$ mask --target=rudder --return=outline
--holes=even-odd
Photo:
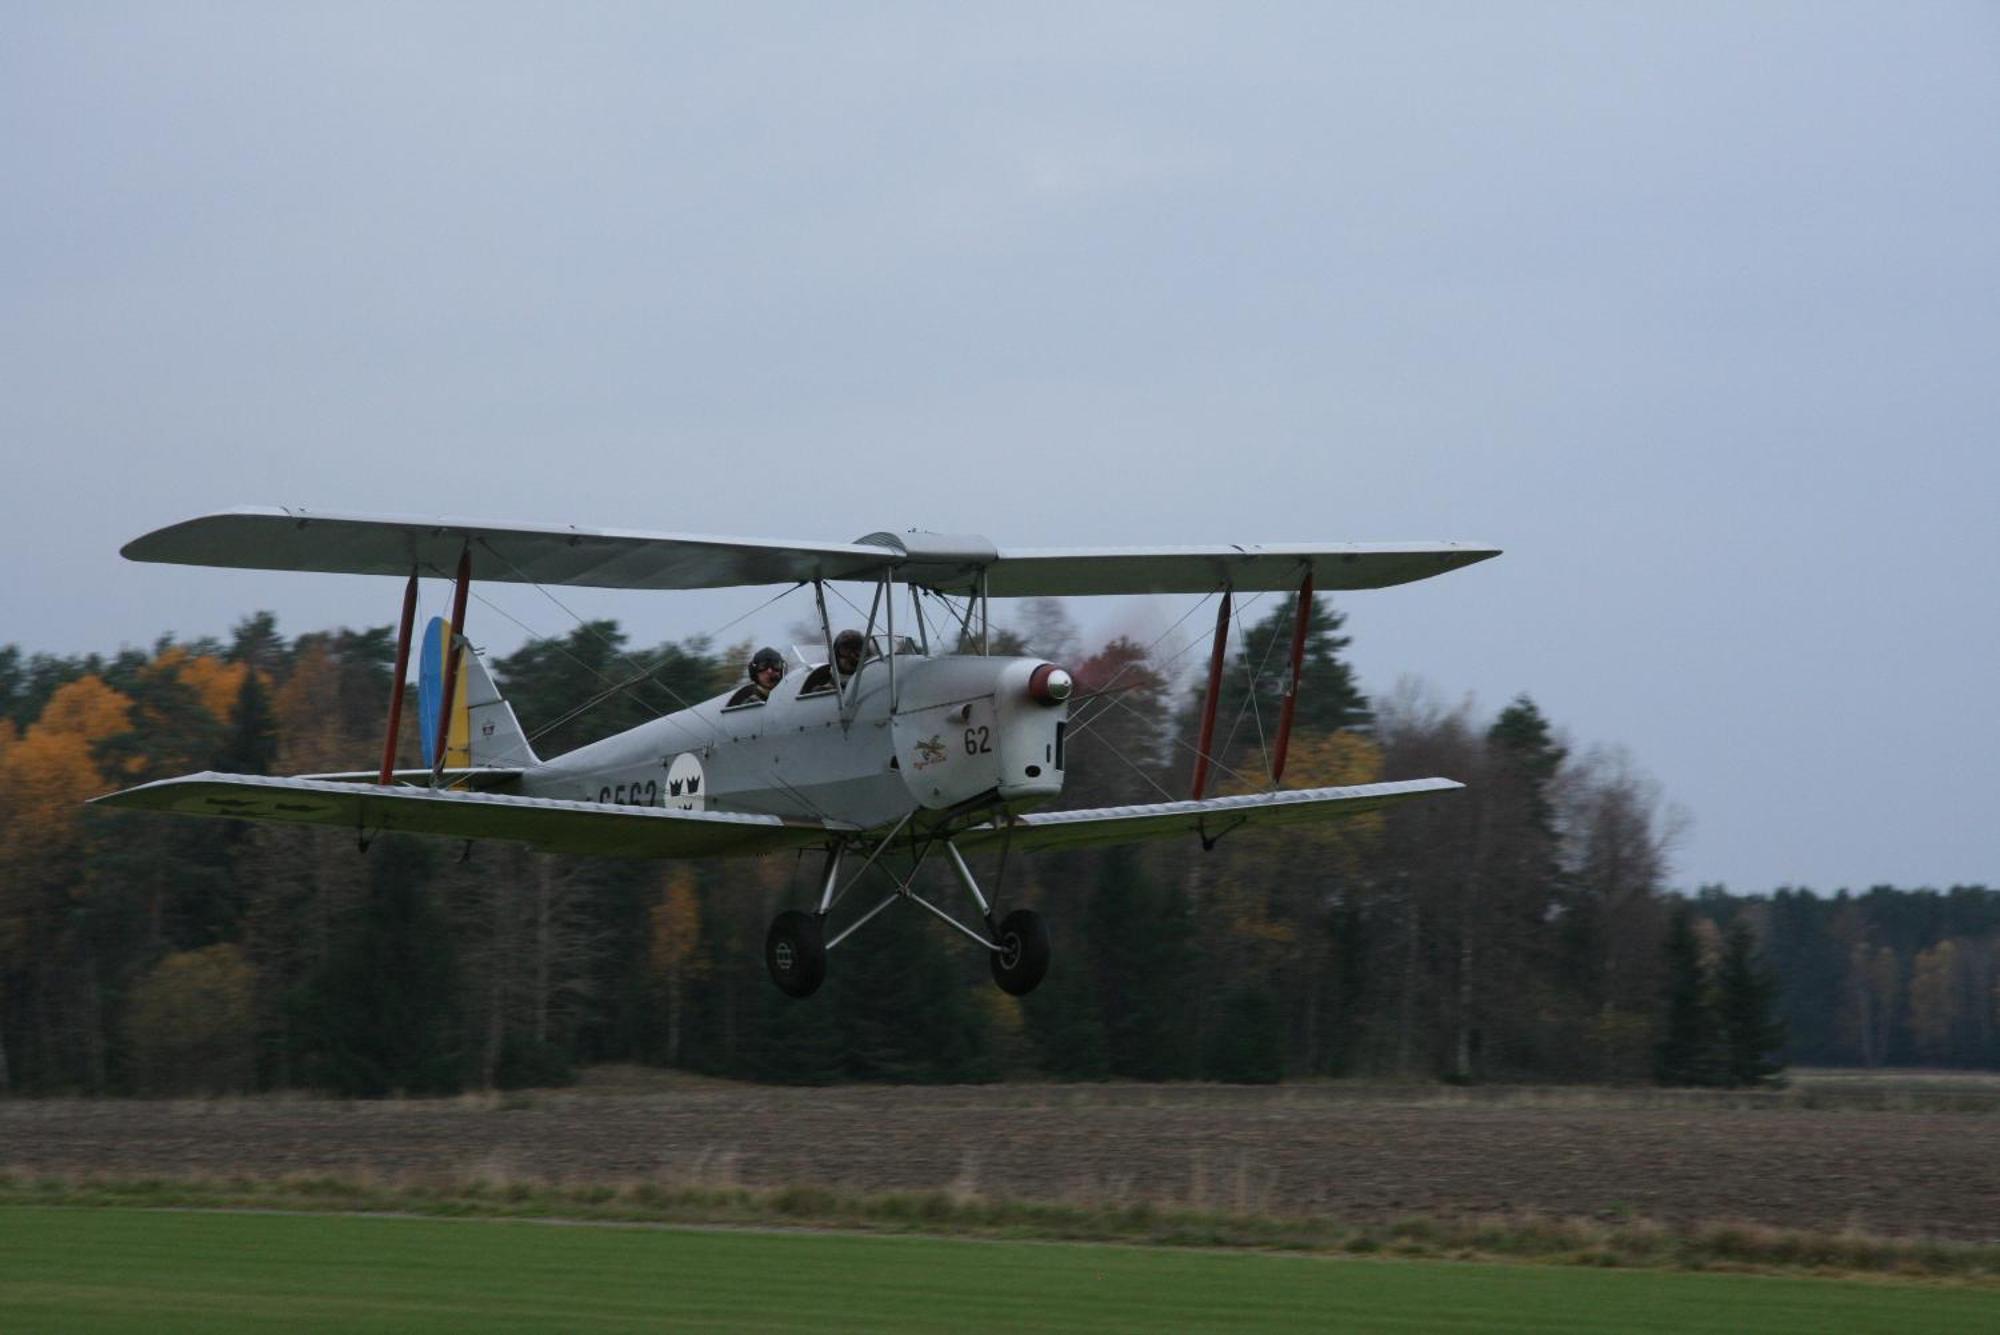
[[[459,657],[459,675],[445,747],[445,768],[523,769],[539,763],[510,705],[500,695],[478,654],[466,644]],[[424,765],[437,767],[436,745],[446,659],[451,640],[444,617],[433,617],[426,627],[421,648],[418,701]]]

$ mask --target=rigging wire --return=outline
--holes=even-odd
[[[929,598],[932,604],[942,604],[941,621],[935,620],[925,609],[929,604],[919,602],[919,614],[925,625],[926,634],[939,646],[939,653],[955,652],[957,642],[955,638],[948,649],[945,636],[940,628],[951,629],[957,625],[949,598],[936,590],[923,587],[921,592]]]
[[[530,744],[630,685],[640,677],[617,682],[601,669],[583,660],[563,647],[555,637],[546,635],[530,626],[485,595],[469,589],[470,596],[476,599],[488,610],[500,616],[528,634],[532,639],[549,645],[560,655],[586,672],[611,684],[608,688],[526,737]],[[654,711],[657,717],[665,717],[665,712],[652,702],[641,699],[641,703]],[[467,774],[452,782],[447,788],[456,788],[469,782],[471,775]],[[434,565],[426,568],[441,576],[445,574]],[[461,633],[455,627],[453,634]]]
[[[1103,748],[1133,771],[1169,801],[1177,800],[1157,779],[1129,757],[1103,734],[1091,734],[1090,740]]]
[[[1254,786],[1249,778],[1212,754],[1209,761],[1219,770],[1246,786]],[[1179,736],[1171,738],[1174,746],[1187,751],[1197,757],[1201,755],[1199,748],[1193,743]],[[1125,709],[1142,720],[1146,717],[1122,699],[1114,699],[1112,707]],[[1178,801],[1186,799],[1174,798],[1168,793],[1169,800]],[[1162,793],[1166,793],[1165,789],[1161,788]]]
[[[475,591],[470,595],[492,612],[511,622],[530,636],[532,641],[545,644],[584,671],[612,684],[608,689],[555,722],[544,726],[528,737],[531,742],[574,717],[581,709],[589,707],[628,685],[630,681],[616,681],[601,669],[583,660],[563,647],[558,639],[527,624],[487,597]],[[658,709],[652,702],[642,701],[650,708]]]
[[[1164,631],[1138,656],[1130,660],[1104,684],[1093,692],[1093,696],[1104,696],[1116,682],[1140,663],[1148,661],[1154,649],[1217,595],[1211,592],[1189,608],[1181,617]],[[1073,720],[1069,735],[1072,739],[1085,731],[1108,710],[1109,705],[1101,707],[1084,720]],[[1188,649],[1184,648],[1160,666],[1168,666],[1186,653]]]
[[[823,585],[853,612],[855,616],[861,618],[866,626],[869,620],[869,614],[865,612],[842,592],[837,585],[825,581]]]
[[[1237,619],[1238,640],[1247,678],[1245,703],[1255,723],[1266,776],[1271,772],[1271,759],[1261,720],[1261,711],[1258,699],[1258,686],[1263,677],[1270,656],[1278,640],[1275,630],[1268,641],[1263,655],[1254,669],[1250,667],[1247,640],[1242,631],[1243,617]],[[1221,749],[1224,753],[1228,752],[1243,719],[1245,706],[1241,706]]]
[[[477,595],[483,605],[554,648],[557,652],[598,679],[610,683],[609,688],[530,736],[530,742],[643,679],[662,690],[686,713],[694,708],[665,682],[650,678],[663,661],[663,657],[646,667],[607,637],[592,629],[591,624],[538,583],[527,579],[520,568],[482,541],[482,546],[578,623],[579,627],[639,672],[634,677],[621,682],[563,648],[553,637],[543,636],[483,595]],[[829,820],[824,810],[775,771],[767,776],[822,822]],[[805,587],[802,582],[783,591],[710,633],[711,637]],[[728,740],[714,721],[697,714],[693,715],[719,740]],[[667,717],[667,711],[635,694],[636,698],[660,718]]]
[[[690,710],[693,706],[667,683],[652,676],[665,661],[666,652],[676,646],[664,646],[651,664],[643,664],[608,637],[593,629],[592,625],[541,584],[527,579],[523,571],[504,555],[482,540],[481,546],[499,559],[516,575],[577,622],[578,626],[636,671],[634,677],[618,683],[607,673],[585,662],[557,645],[557,651],[602,681],[612,683],[611,688],[557,721],[537,731],[533,737],[538,737],[624,689],[641,682],[654,686],[665,693],[681,711]],[[783,590],[760,604],[697,638],[713,639],[732,627],[805,587],[803,580]],[[634,697],[661,718],[668,713],[652,701],[645,700],[635,693]],[[534,631],[502,610],[502,615],[534,636]],[[721,733],[712,720],[702,720],[718,738]],[[483,596],[480,600],[497,611],[501,610]],[[554,644],[553,637],[538,637]]]
[[[1073,724],[1068,735],[1072,741],[1102,719],[1114,708],[1120,708],[1149,723],[1153,722],[1119,696],[1109,694],[1110,688],[1123,674],[1147,660],[1156,647],[1217,595],[1212,592],[1189,608],[1187,612],[1149,645],[1144,654],[1131,660],[1102,687],[1091,693],[1091,699],[1102,698],[1106,701],[1082,722]],[[1202,641],[1204,635],[1198,634],[1179,649],[1155,665],[1165,676]],[[1249,778],[1211,753],[1209,761],[1228,776],[1247,787],[1256,787]],[[1255,605],[1265,594],[1261,590],[1237,606],[1237,622],[1241,625],[1241,615]],[[1199,747],[1178,736],[1171,738],[1174,747],[1188,751],[1198,758],[1202,755]],[[1242,719],[1242,711],[1239,707],[1238,715],[1220,751],[1225,754]],[[1148,781],[1170,800],[1177,800],[1163,787],[1148,776]],[[1139,771],[1137,766],[1114,747],[1113,752],[1120,760]],[[1270,651],[1267,645],[1266,662]]]
[[[601,668],[587,662],[565,648],[556,637],[544,633],[529,625],[486,596],[473,590],[470,594],[490,611],[495,613],[524,631],[534,640],[548,645],[558,654],[579,668],[602,681],[613,683],[613,689],[622,689],[626,683],[617,682],[612,676]],[[543,735],[558,724],[551,724],[539,730],[530,737],[531,741]],[[641,700],[641,703],[654,710],[657,715],[665,714],[654,702]],[[428,567],[431,572],[446,578],[451,578],[433,565]],[[581,618],[577,618],[581,627],[587,631],[590,627]],[[538,585],[533,587],[546,594],[546,590],[541,590]],[[602,641],[609,644],[602,636],[596,636]],[[564,722],[570,716],[565,716]]]
[[[1093,698],[1104,695],[1126,672],[1143,663],[1149,663],[1152,651],[1156,647],[1217,595],[1211,593],[1195,604],[1177,621],[1151,643],[1141,654],[1130,661],[1102,686],[1090,693]],[[1206,637],[1198,634],[1177,651],[1152,665],[1161,670],[1163,678],[1171,675],[1171,670]],[[1072,738],[1092,726],[1109,706],[1090,714],[1089,718],[1072,727],[1069,734]],[[1238,605],[1236,611],[1239,616],[1253,606],[1265,595],[1259,591]]]

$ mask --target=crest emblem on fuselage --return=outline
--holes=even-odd
[[[912,767],[917,770],[922,770],[945,761],[948,757],[948,752],[941,735],[935,735],[927,739],[919,740],[916,744]]]
[[[693,753],[681,753],[673,758],[667,768],[666,780],[661,797],[663,806],[690,811],[706,811],[707,797],[705,775],[699,757]]]

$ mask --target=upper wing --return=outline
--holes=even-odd
[[[1128,548],[998,549],[981,537],[879,532],[855,543],[817,543],[406,516],[326,513],[287,508],[246,508],[204,516],[148,533],[121,549],[131,560],[254,569],[386,575],[451,574],[469,543],[474,577],[484,581],[666,590],[874,577],[891,567],[910,585],[957,592],[975,589],[983,571],[991,594],[1004,597],[1211,591],[1226,584],[1241,591],[1294,589],[1309,569],[1321,591],[1378,588],[1425,578],[1498,555],[1497,548],[1457,543],[1234,545]]]
[[[1002,549],[988,572],[988,590],[994,596],[1065,596],[1091,594],[1207,593],[1226,584],[1238,591],[1294,590],[1310,569],[1317,591],[1381,588],[1431,577],[1499,555],[1499,549],[1475,544],[1425,542],[1385,544],[1305,544],[1138,548]]]
[[[450,575],[469,542],[475,579],[486,581],[640,589],[695,589],[872,575],[899,554],[878,545],[798,542],[587,528],[569,525],[498,524],[454,518],[327,513],[288,508],[245,508],[204,516],[154,531],[126,544],[121,554],[137,561],[303,572],[408,575],[414,567],[423,573]]]
[[[991,847],[1002,842],[1026,851],[1134,841],[1192,833],[1212,839],[1243,825],[1273,826],[1331,820],[1373,811],[1428,794],[1459,789],[1464,785],[1441,777],[1387,783],[1284,791],[1155,804],[1026,814],[1002,824],[978,826],[953,840],[963,851]]]
[[[775,816],[623,806],[410,787],[379,787],[315,779],[235,775],[209,772],[154,782],[96,799],[94,805],[192,815],[219,816],[366,830],[519,841],[556,852],[656,857],[752,855],[819,843],[852,827],[784,820]]]

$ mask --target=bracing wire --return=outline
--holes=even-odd
[[[1090,692],[1093,699],[1105,695],[1126,672],[1143,663],[1150,663],[1161,671],[1163,676],[1170,676],[1172,671],[1206,636],[1198,634],[1169,656],[1153,664],[1150,655],[1156,647],[1217,595],[1211,593],[1195,604],[1178,620],[1146,647],[1142,654],[1129,662],[1101,687]],[[1093,725],[1108,709],[1106,705],[1072,728],[1069,735],[1073,738]],[[1260,592],[1252,595],[1236,608],[1238,615],[1255,605],[1265,594]]]
[[[603,696],[593,698],[593,704],[631,683],[618,681],[602,669],[583,660],[562,647],[555,637],[547,635],[526,623],[486,596],[474,590],[469,595],[490,611],[495,613],[524,631],[533,639],[550,645],[556,652],[582,670],[600,680],[612,684],[612,690],[605,692]],[[567,715],[564,719],[538,730],[529,740],[535,739],[574,715]],[[432,573],[444,578],[452,578],[448,574],[434,566],[427,567]],[[665,713],[655,703],[648,701],[641,701],[658,714]],[[601,636],[595,636],[599,641],[616,650],[617,649]],[[577,617],[581,628],[589,630],[588,623]],[[641,680],[645,676],[650,674],[651,668],[633,680]],[[540,591],[546,595],[546,591],[534,586]],[[558,600],[557,606],[562,606]],[[577,614],[570,612],[573,617]],[[570,609],[564,608],[567,613]]]
[[[1146,717],[1124,700],[1111,693],[1111,688],[1123,674],[1141,663],[1150,662],[1151,652],[1217,595],[1211,593],[1192,606],[1148,646],[1143,654],[1129,662],[1104,685],[1091,693],[1091,700],[1103,699],[1103,703],[1080,723],[1073,724],[1069,734],[1072,741],[1087,731],[1114,708],[1121,708],[1141,719]],[[1170,675],[1175,666],[1203,641],[1204,636],[1198,634],[1173,653],[1153,665],[1165,675]],[[1208,757],[1209,762],[1231,778],[1247,786],[1254,786],[1246,776],[1213,754]],[[1265,595],[1261,590],[1238,605],[1236,620],[1240,629],[1242,616]],[[1198,757],[1202,754],[1197,746],[1175,735],[1172,740],[1174,746]],[[1220,751],[1225,754],[1242,719],[1243,709],[1239,708],[1238,714]],[[1113,754],[1143,776],[1144,771],[1112,746]],[[1146,775],[1148,782],[1170,800],[1176,800],[1157,781]],[[1266,662],[1271,649],[1267,645]],[[1254,688],[1248,694],[1254,699]],[[1252,702],[1246,699],[1246,707]],[[1261,663],[1257,671],[1262,672]]]
[[[1242,631],[1242,618],[1237,618],[1238,641],[1246,673],[1246,697],[1245,706],[1241,706],[1220,751],[1227,753],[1240,726],[1246,707],[1254,720],[1267,777],[1272,769],[1269,750],[1261,720],[1261,710],[1258,698],[1258,687],[1278,638],[1275,633],[1269,638],[1263,655],[1254,669],[1250,666],[1247,639]]]
[[[1169,801],[1176,800],[1170,792],[1151,774],[1129,757],[1103,734],[1094,733],[1090,735],[1090,740],[1104,749],[1126,766]]]
[[[1153,650],[1217,595],[1211,593],[1194,604],[1179,618],[1146,647],[1142,654],[1129,661],[1105,683],[1092,692],[1093,697],[1104,696],[1127,673],[1140,663],[1149,661]],[[1069,735],[1071,739],[1085,732],[1110,706],[1102,706],[1083,721],[1073,720]],[[1186,647],[1158,666],[1169,667],[1188,651]]]
[[[610,688],[535,733],[531,740],[569,721],[622,691],[643,683],[663,691],[681,711],[689,710],[693,706],[665,682],[652,678],[664,659],[657,657],[651,664],[643,664],[607,637],[593,630],[591,624],[541,584],[527,580],[518,566],[483,541],[484,548],[571,618],[585,631],[635,671],[632,677],[621,682],[563,650],[558,651],[597,678],[610,684]],[[800,581],[704,635],[711,639],[805,587]],[[534,636],[533,630],[483,597],[481,601]],[[635,698],[661,718],[669,712],[635,694]],[[717,731],[712,721],[703,720],[713,733]]]
[[[483,542],[482,546],[574,620],[583,629],[625,663],[637,670],[633,677],[620,681],[558,646],[558,653],[610,686],[529,737],[531,742],[624,690],[643,682],[659,688],[684,712],[692,712],[693,706],[663,681],[651,678],[661,662],[644,665],[607,637],[593,630],[588,622],[539,583],[526,579],[518,566]],[[803,581],[784,590],[704,635],[711,639],[805,587]],[[829,819],[823,809],[779,774],[772,772],[768,777],[821,821]],[[481,594],[481,603],[537,638],[553,643],[552,637],[543,636]],[[694,715],[717,738],[724,736],[713,720]],[[634,695],[660,718],[668,714],[656,704]]]
[[[1247,786],[1252,784],[1249,778],[1219,758],[1211,755],[1209,760],[1217,769]],[[1202,754],[1197,746],[1183,738],[1176,736],[1171,739],[1176,747],[1198,757]],[[1113,700],[1113,706],[1124,709],[1143,719],[1144,715],[1122,700]],[[1170,800],[1183,800],[1174,798],[1156,783],[1155,787],[1168,796]]]

